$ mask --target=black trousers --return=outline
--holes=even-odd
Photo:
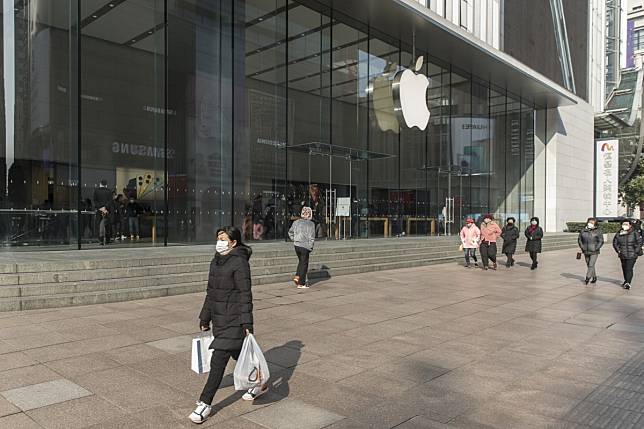
[[[295,246],[295,250],[298,257],[298,264],[296,274],[299,278],[299,284],[304,285],[306,282],[308,270],[309,263],[309,259],[311,251],[307,249],[297,246]]]
[[[638,259],[621,259],[621,262],[624,279],[625,282],[630,284],[632,282],[633,276],[634,266],[637,260]]]
[[[537,262],[537,258],[538,252],[529,252],[531,260],[532,260],[533,264],[536,264]]]
[[[496,243],[490,242],[482,242],[480,246],[480,251],[482,262],[484,267],[487,267],[489,260],[496,264],[497,247]]]
[[[199,400],[211,406],[214,397],[222,381],[225,369],[230,358],[237,360],[241,351],[241,350],[230,351],[228,350],[221,350],[215,349],[213,352],[210,365],[210,370],[208,378]]]

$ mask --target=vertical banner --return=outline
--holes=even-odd
[[[596,142],[596,163],[595,167],[596,173],[596,193],[595,197],[597,217],[618,217],[618,164],[619,144],[618,140],[602,140]]]

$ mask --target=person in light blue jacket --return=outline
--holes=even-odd
[[[312,252],[315,240],[315,225],[312,220],[312,208],[305,206],[301,212],[301,218],[295,221],[292,225],[289,231],[289,237],[294,243],[296,253],[298,257],[298,264],[296,274],[293,280],[298,289],[305,289],[309,288],[307,277],[310,253]]]

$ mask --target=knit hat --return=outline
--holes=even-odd
[[[466,221],[466,223],[474,223],[474,219],[470,218],[467,218]]]
[[[310,220],[312,217],[312,210],[310,207],[306,206],[305,205],[302,209],[301,214],[301,218],[308,220]]]

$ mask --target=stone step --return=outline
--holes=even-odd
[[[186,273],[207,273],[210,261],[202,262],[183,263],[183,258],[179,258],[181,263],[139,266],[117,269],[89,269],[66,271],[47,271],[36,273],[29,272],[16,274],[7,274],[0,277],[0,286],[56,284],[76,283],[87,281],[110,281],[115,278],[124,279],[164,276]],[[454,244],[429,247],[417,247],[393,249],[382,249],[348,253],[321,254],[316,251],[312,256],[312,263],[331,264],[363,263],[363,260],[376,259],[386,262],[390,259],[401,258],[418,258],[422,255],[433,256],[437,255],[447,256],[459,251]],[[290,267],[297,261],[292,250],[288,256],[270,258],[260,256],[251,258],[251,269],[266,274],[271,274],[270,270],[274,271],[273,267]],[[573,245],[567,240],[555,240],[544,244],[545,248],[562,245]],[[166,260],[173,260],[169,256]]]
[[[0,311],[7,311],[83,305],[122,301],[205,291],[207,273],[185,273],[176,275],[160,276],[150,280],[148,284],[142,283],[132,283],[125,287],[119,282],[83,282],[75,284],[71,289],[63,289],[60,284],[43,285],[43,293],[37,293],[38,285],[1,287],[0,291],[14,288],[18,295],[0,297]],[[417,259],[404,259],[386,262],[369,260],[363,260],[359,265],[354,262],[338,266],[328,265],[326,269],[314,269],[311,273],[311,279],[330,277],[376,271],[409,268],[462,260],[462,252],[455,251],[447,255],[427,257],[421,254]],[[287,272],[274,272],[265,275],[253,270],[253,286],[259,286],[291,282],[294,265],[290,265]],[[546,251],[576,248],[576,243],[543,245]],[[196,281],[189,281],[199,277],[190,276],[204,276]],[[90,288],[91,283],[96,283],[94,290]],[[111,289],[104,289],[111,284]]]
[[[121,249],[106,249],[98,251],[67,252],[77,258],[87,256],[86,260],[71,260],[67,259],[31,262],[0,263],[0,273],[6,274],[9,278],[21,273],[39,274],[45,272],[53,272],[96,270],[106,270],[152,266],[189,264],[194,263],[209,263],[212,258],[213,252],[212,246],[196,246],[196,253],[188,255],[156,256],[166,252],[168,248],[152,248],[138,249],[137,253],[146,253],[146,257],[119,256]],[[332,242],[322,241],[316,246],[315,253],[319,255],[348,255],[364,252],[376,252],[390,247],[392,243],[403,243],[405,248],[429,248],[458,246],[458,237],[444,237],[405,238],[397,239],[378,239]],[[251,261],[261,265],[262,260],[293,256],[292,243],[278,242],[254,245],[254,255]],[[576,242],[576,234],[557,234],[548,237],[544,243]],[[4,283],[0,280],[1,284],[14,284],[8,281]],[[132,253],[134,249],[124,249]],[[523,245],[523,239],[518,245]],[[175,249],[182,250],[182,246]]]

